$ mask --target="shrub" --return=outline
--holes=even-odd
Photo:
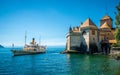
[[[117,43],[113,44],[112,43],[112,47],[120,47],[120,39]]]

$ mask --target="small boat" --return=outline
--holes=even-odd
[[[23,49],[21,50],[14,50],[16,49],[12,48],[12,50],[11,50],[14,56],[23,55],[27,55],[36,54],[45,53],[46,51],[46,46],[42,46],[38,44],[35,42],[35,37],[34,39],[33,37],[32,42],[31,41],[29,45],[28,46],[25,42],[25,45]],[[26,38],[25,41],[26,43]],[[14,43],[13,46],[14,48]]]

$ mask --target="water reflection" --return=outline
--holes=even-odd
[[[82,75],[120,75],[120,72],[116,70],[120,70],[120,67],[117,66],[120,66],[120,61],[116,61],[113,59],[109,58],[109,56],[105,55],[89,55],[75,54],[66,54],[67,60],[70,62],[67,64],[70,64],[69,70],[70,68],[70,74],[75,75],[75,74],[79,75],[77,74]]]
[[[0,61],[0,75],[6,74],[15,75],[120,75],[120,61],[119,61],[109,58],[109,56],[105,55],[92,55],[74,54],[62,54],[58,53],[63,49],[59,48],[50,48],[48,52],[44,54],[33,55],[29,55],[14,57],[12,57],[12,55],[10,51],[10,49],[2,50],[0,50],[0,56],[2,61]]]

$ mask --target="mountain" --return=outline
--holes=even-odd
[[[4,48],[1,44],[0,47],[0,48]]]

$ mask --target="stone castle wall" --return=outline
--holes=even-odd
[[[100,51],[99,52],[101,51],[101,46],[100,44],[101,40],[108,38],[106,39],[110,40],[114,40],[113,34],[114,30],[112,27],[112,19],[108,16],[104,16],[100,21],[100,26],[101,26],[99,30],[98,27],[94,24],[90,18],[88,18],[83,24],[82,22],[80,27],[77,27],[79,26],[72,28],[74,29],[70,28],[69,32],[69,36],[67,37],[67,41],[66,45],[67,43],[66,47],[68,47],[65,49],[70,50],[78,50],[82,52],[86,52],[93,53]]]

